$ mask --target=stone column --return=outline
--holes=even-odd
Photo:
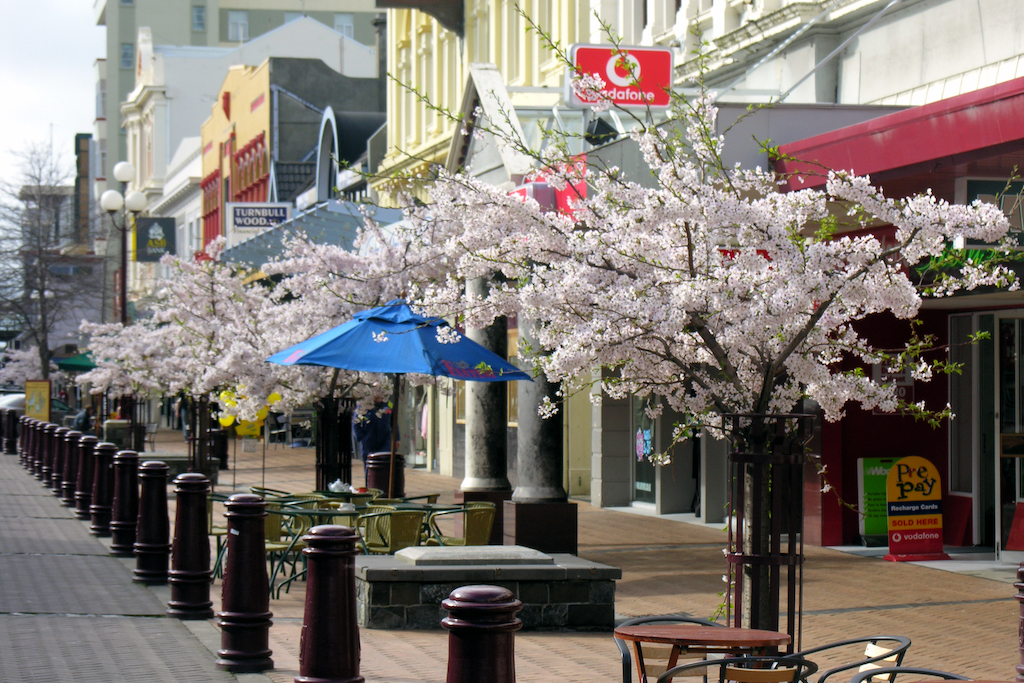
[[[533,373],[533,363],[525,362],[522,369],[535,378],[533,382],[521,382],[518,389],[518,440],[517,467],[518,483],[510,502],[505,503],[504,539],[506,544],[524,545],[545,552],[577,553],[577,513],[575,504],[567,503],[567,495],[563,486],[563,444],[562,425],[565,406],[558,394],[559,384],[548,382],[543,373]],[[525,319],[519,319],[519,338],[534,348],[540,347],[532,335],[533,323]],[[538,408],[546,397],[559,408],[557,414],[546,419],[538,415]]]

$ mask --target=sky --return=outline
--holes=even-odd
[[[15,153],[31,142],[48,144],[52,136],[54,150],[62,155],[68,168],[72,168],[74,135],[78,133],[92,133],[95,114],[95,90],[94,61],[105,54],[105,27],[95,25],[92,0],[8,0],[3,2],[4,19],[0,27],[0,90],[4,95],[0,109],[0,181],[18,182],[18,161]]]

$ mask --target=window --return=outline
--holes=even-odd
[[[291,22],[299,19],[304,16],[302,12],[284,12],[284,23],[287,24]]]
[[[192,30],[198,32],[206,31],[206,7],[198,5],[192,7]]]
[[[134,69],[134,43],[122,43],[120,51],[120,67],[123,69]]]
[[[101,79],[97,81],[96,90],[96,119],[105,119],[107,106],[106,97],[106,79]]]
[[[133,0],[120,0],[120,4],[123,6],[131,6],[135,3],[134,2]]]
[[[243,42],[248,40],[249,32],[248,11],[228,11],[228,37],[229,41]]]
[[[334,29],[345,36],[350,38],[354,37],[354,15],[350,13],[336,13],[334,16]]]

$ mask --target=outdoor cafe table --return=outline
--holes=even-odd
[[[771,631],[728,627],[709,627],[684,624],[639,624],[615,628],[614,635],[621,640],[632,642],[640,681],[646,681],[646,673],[643,660],[642,643],[670,644],[671,648],[667,669],[675,667],[681,652],[704,654],[757,655],[775,654],[779,646],[787,644],[792,640],[788,634]]]

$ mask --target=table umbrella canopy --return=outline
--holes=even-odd
[[[427,318],[413,312],[407,303],[396,299],[384,306],[357,313],[352,320],[273,355],[266,361],[284,365],[313,365],[368,372],[401,374],[412,373],[445,376],[460,380],[489,381],[532,380],[530,376],[491,351],[462,335],[457,342],[444,343],[438,340],[437,328],[450,327],[442,318]]]

